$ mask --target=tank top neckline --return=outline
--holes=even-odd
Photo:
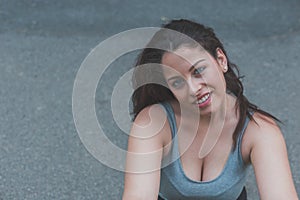
[[[247,126],[249,120],[247,116],[245,121],[244,126],[240,133],[237,141],[237,145],[234,151],[232,151],[233,147],[232,145],[230,152],[220,173],[214,178],[210,180],[204,181],[200,181],[194,180],[187,176],[183,168],[182,162],[180,157],[179,156],[175,162],[177,166],[178,164],[179,169],[187,181],[194,183],[201,184],[207,184],[215,182],[223,176],[228,168],[229,164],[233,157],[233,155],[238,153],[240,158],[239,162],[243,161],[242,162],[244,165],[244,161],[242,160],[240,148],[241,139]],[[172,135],[172,139],[175,139],[174,143],[177,142],[176,146],[178,147],[178,138],[174,136],[177,134],[177,126],[176,119],[173,108],[169,102],[165,102],[162,104],[167,105],[167,106],[169,110],[168,119],[169,117],[169,124],[171,120],[172,124],[169,125],[174,127],[172,128],[171,129]],[[179,155],[179,149],[175,147],[175,153]],[[173,153],[172,150],[168,153]]]

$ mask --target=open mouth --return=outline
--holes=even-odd
[[[196,104],[198,104],[199,107],[203,107],[209,104],[211,100],[211,93],[207,93],[203,95],[197,99]]]

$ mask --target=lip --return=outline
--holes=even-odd
[[[210,94],[210,92],[208,92],[201,95],[202,96],[197,96],[197,100],[199,100],[203,97],[208,94]]]
[[[201,108],[205,107],[210,104],[211,100],[211,94],[213,93],[209,92],[207,92],[201,95],[202,96],[197,96],[197,100],[195,100],[193,104],[195,104],[200,108]],[[199,104],[198,101],[205,96],[208,95],[209,94],[208,100],[207,98],[204,102],[203,102]]]

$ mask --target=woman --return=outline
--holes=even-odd
[[[236,65],[231,63],[222,44],[215,35],[212,29],[188,20],[173,20],[156,33],[147,46],[139,56],[133,78],[135,89],[132,99],[134,110],[134,121],[129,138],[124,190],[123,199],[229,199],[247,199],[245,188],[246,175],[251,163],[253,166],[261,199],[298,199],[291,174],[285,142],[279,127],[276,123],[277,119],[248,101],[243,93],[243,88]]]

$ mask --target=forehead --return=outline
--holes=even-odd
[[[163,67],[163,71],[166,73],[184,73],[189,70],[191,66],[195,63],[200,60],[209,60],[210,58],[209,53],[202,48],[200,47],[181,47],[172,52],[167,52],[163,55],[162,60]]]

